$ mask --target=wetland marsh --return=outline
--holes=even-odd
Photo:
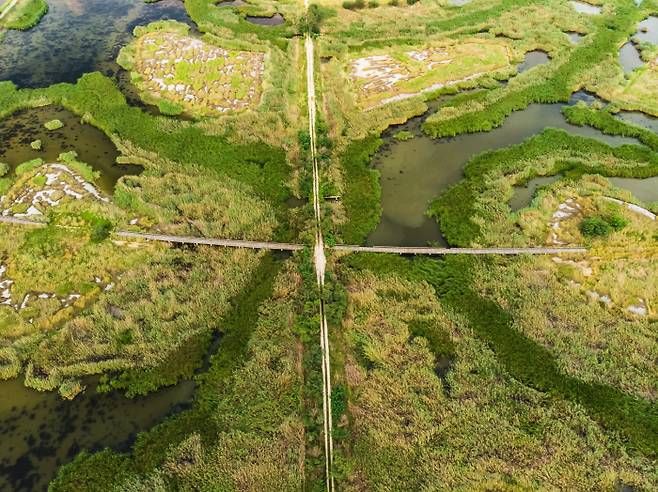
[[[300,2],[188,0],[48,0],[49,12],[28,31],[0,31],[0,196],[0,364],[0,489],[13,491],[94,492],[101,490],[420,490],[429,489],[655,490],[658,449],[656,321],[658,317],[658,179],[656,2],[551,0],[347,1]],[[442,257],[337,251],[337,244],[474,247],[486,255],[447,254]],[[198,237],[302,245],[290,254],[198,244]],[[499,255],[504,247],[544,254]],[[28,227],[15,220],[34,216],[41,226]],[[150,241],[165,236],[182,236],[185,242]]]

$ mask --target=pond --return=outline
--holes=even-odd
[[[277,26],[286,23],[284,18],[281,14],[277,13],[269,17],[259,16],[246,16],[247,21],[253,24],[264,26]]]
[[[639,23],[637,32],[634,37],[636,39],[640,42],[646,42],[654,44],[658,44],[658,17],[654,16],[651,16]]]
[[[578,44],[582,39],[585,35],[575,31],[567,31],[565,33],[573,44]]]
[[[577,44],[581,42],[579,41],[585,37],[585,35],[575,31],[567,31],[563,34],[566,34],[569,38],[569,42],[570,40],[573,44]]]
[[[35,27],[27,31],[7,31],[0,45],[0,80],[11,80],[21,87],[44,87],[61,82],[75,82],[85,72],[99,71],[113,77],[119,69],[115,61],[119,49],[129,41],[135,26],[142,25],[161,19],[172,19],[192,25],[181,0],[163,0],[148,4],[141,0],[48,0],[49,11]]]
[[[2,445],[0,449],[0,489],[15,492],[45,491],[49,482],[54,478],[60,465],[71,462],[81,450],[97,451],[107,447],[120,451],[128,451],[138,432],[149,429],[167,416],[183,409],[191,400],[194,388],[194,382],[186,381],[143,398],[129,399],[117,393],[98,394],[94,391],[98,378],[89,378],[83,382],[88,389],[71,401],[62,400],[57,392],[39,392],[26,388],[21,378],[0,382],[0,394],[5,395],[0,401],[0,432],[2,436]]]
[[[549,62],[550,58],[546,52],[541,50],[534,50],[526,53],[524,62],[520,64],[517,68],[518,72],[522,73],[536,66]]]
[[[134,165],[118,165],[115,161],[120,154],[110,139],[100,130],[90,125],[81,123],[80,118],[62,107],[48,106],[40,108],[18,111],[4,120],[0,120],[0,161],[9,164],[12,169],[23,162],[40,157],[47,162],[55,162],[59,154],[73,150],[78,153],[78,159],[102,174],[95,184],[106,194],[112,194],[117,181],[121,176],[141,173],[142,167]],[[65,125],[57,130],[47,130],[43,124],[54,119],[58,119]],[[30,142],[38,139],[42,141],[42,150],[31,149]]]
[[[633,42],[627,42],[620,48],[619,55],[619,61],[625,73],[631,73],[636,69],[642,67],[644,63],[640,56],[640,54]]]
[[[514,112],[502,126],[489,132],[461,135],[455,138],[432,139],[423,134],[420,128],[424,117],[414,118],[405,124],[389,128],[383,135],[385,144],[373,159],[372,164],[380,173],[383,212],[381,221],[376,230],[367,239],[367,245],[424,246],[427,242],[441,242],[437,223],[425,216],[429,202],[463,177],[463,166],[478,153],[520,143],[527,138],[540,132],[548,127],[561,128],[578,135],[597,138],[613,146],[638,142],[633,139],[615,136],[608,136],[590,127],[578,127],[567,123],[562,116],[560,104],[534,104],[522,111]],[[414,134],[415,138],[405,141],[398,141],[392,136],[403,129]]]
[[[622,178],[612,177],[608,179],[614,186],[631,192],[635,198],[646,203],[650,203],[658,201],[658,177],[642,179],[634,178]],[[562,178],[561,174],[553,176],[545,176],[534,178],[521,186],[515,186],[513,196],[509,202],[510,209],[515,212],[530,205],[538,189],[553,183]]]
[[[586,14],[591,15],[597,15],[601,13],[602,9],[601,7],[593,5],[580,1],[574,0],[570,0],[569,2],[577,12]]]
[[[554,176],[543,176],[532,179],[522,186],[515,186],[513,195],[509,202],[510,209],[514,212],[526,207],[530,204],[535,195],[537,190],[542,187],[553,183],[561,179],[562,175],[556,175]]]

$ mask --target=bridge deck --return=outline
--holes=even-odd
[[[520,255],[524,254],[537,255],[566,254],[582,254],[587,253],[587,249],[583,247],[561,247],[495,248],[442,248],[420,247],[374,246],[334,245],[326,248],[331,250],[349,252],[387,253],[410,255],[441,255],[456,254],[479,255]],[[224,239],[135,232],[118,230],[113,233],[116,237],[128,239],[138,239],[185,244],[269,250],[282,251],[298,251],[303,249],[307,246],[303,244]],[[0,216],[0,223],[7,223],[16,225],[43,226],[47,224],[29,219],[5,216]]]

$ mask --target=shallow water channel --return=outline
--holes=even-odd
[[[247,21],[253,24],[264,26],[275,26],[282,25],[286,22],[284,18],[280,13],[276,13],[271,16],[246,16]]]
[[[3,439],[0,448],[0,491],[27,492],[45,491],[49,482],[54,478],[60,465],[71,462],[81,450],[97,451],[107,447],[121,451],[127,451],[138,433],[159,423],[167,416],[180,410],[191,401],[194,385],[192,381],[186,381],[143,398],[128,399],[117,393],[97,394],[94,389],[98,378],[89,378],[83,382],[88,386],[87,390],[72,401],[62,400],[57,392],[39,392],[26,388],[21,378],[0,382],[0,433]]]
[[[41,108],[22,110],[0,121],[0,161],[9,164],[12,169],[19,164],[35,158],[41,158],[46,162],[55,162],[60,152],[77,151],[79,160],[86,163],[102,175],[94,182],[105,194],[111,194],[118,179],[124,175],[142,172],[141,166],[131,165],[117,165],[115,159],[120,154],[110,139],[100,130],[90,125],[81,123],[78,116],[60,107],[47,106]],[[65,125],[60,130],[47,130],[43,124],[54,119],[59,119]],[[30,143],[38,139],[42,141],[42,150],[31,149]]]
[[[368,245],[388,245],[421,246],[431,243],[445,244],[442,239],[436,221],[425,216],[429,202],[463,177],[463,168],[472,157],[482,152],[517,144],[549,127],[564,129],[574,134],[597,138],[613,146],[638,143],[634,139],[606,135],[590,127],[578,127],[567,123],[561,113],[562,104],[534,104],[524,110],[513,113],[502,126],[490,132],[461,135],[455,138],[433,139],[423,134],[420,128],[424,117],[415,118],[404,124],[389,128],[383,135],[385,143],[373,159],[373,165],[380,173],[383,212],[380,224],[367,240]],[[397,141],[393,136],[402,129],[415,134],[414,138],[406,141]]]
[[[622,67],[625,73],[631,73],[636,69],[642,67],[644,63],[636,46],[631,42],[627,42],[620,48],[619,55],[619,60]]]
[[[602,9],[601,7],[597,6],[584,2],[576,0],[570,0],[569,4],[570,3],[577,12],[590,15],[597,15],[601,13]]]
[[[101,71],[109,76],[114,76],[119,69],[115,62],[119,49],[130,40],[134,27],[162,19],[172,19],[192,24],[181,0],[163,0],[148,4],[141,0],[48,0],[49,11],[34,28],[27,31],[7,31],[0,45],[0,80],[11,80],[21,87],[44,87],[61,82],[74,82],[86,72]]]

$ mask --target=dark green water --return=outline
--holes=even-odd
[[[96,451],[108,447],[121,451],[128,451],[138,432],[147,429],[160,422],[167,416],[180,410],[191,401],[194,385],[191,381],[186,381],[143,398],[128,399],[116,393],[98,394],[94,391],[97,378],[89,378],[84,382],[88,387],[86,391],[71,401],[63,401],[56,392],[42,393],[26,388],[21,378],[0,382],[0,434],[2,438],[0,449],[0,491],[29,492],[45,491],[49,482],[54,478],[60,465],[70,462],[82,450]]]
[[[21,87],[44,87],[61,82],[74,82],[86,72],[99,71],[113,77],[119,69],[115,62],[119,49],[130,40],[134,27],[161,19],[172,19],[191,24],[181,0],[161,0],[156,3],[148,4],[141,0],[48,0],[49,10],[37,26],[27,31],[7,31],[0,43],[0,80],[11,80]]]
[[[534,197],[538,189],[542,187],[553,183],[559,180],[561,178],[560,174],[555,176],[546,176],[534,178],[524,185],[522,186],[515,187],[514,194],[509,203],[510,209],[513,211],[517,211],[529,205]]]
[[[415,118],[403,125],[395,126],[384,133],[385,144],[373,159],[373,165],[381,174],[383,216],[379,225],[367,240],[367,245],[386,245],[419,246],[442,241],[436,222],[425,216],[429,202],[450,186],[458,182],[463,176],[464,165],[475,155],[485,151],[520,143],[529,137],[539,133],[548,127],[561,128],[575,134],[599,139],[613,146],[637,143],[634,139],[605,135],[591,127],[578,127],[567,123],[561,113],[561,104],[547,105],[534,104],[524,110],[513,113],[502,126],[490,132],[462,135],[455,138],[432,139],[424,135],[420,128],[423,118]],[[392,137],[400,130],[407,130],[414,134],[415,138],[401,143]],[[579,94],[572,100],[587,99],[587,94]]]
[[[284,18],[281,14],[277,13],[269,17],[257,16],[246,16],[247,21],[253,24],[264,26],[277,26],[286,23]]]
[[[615,186],[629,191],[639,200],[645,203],[658,202],[658,177],[653,177],[645,179],[621,178],[609,178],[609,181]]]
[[[102,176],[94,183],[107,194],[111,194],[118,179],[123,175],[140,173],[143,168],[133,165],[118,165],[115,161],[119,153],[110,139],[100,130],[90,125],[81,123],[79,117],[60,107],[47,106],[40,108],[20,111],[5,119],[0,121],[0,162],[5,162],[12,168],[23,162],[36,158],[41,158],[48,162],[54,162],[60,153],[75,150],[78,154],[78,159],[100,172]],[[64,123],[64,127],[57,130],[47,130],[43,124],[54,119],[59,119]],[[35,150],[30,147],[30,142],[38,139],[42,140],[42,150]]]

